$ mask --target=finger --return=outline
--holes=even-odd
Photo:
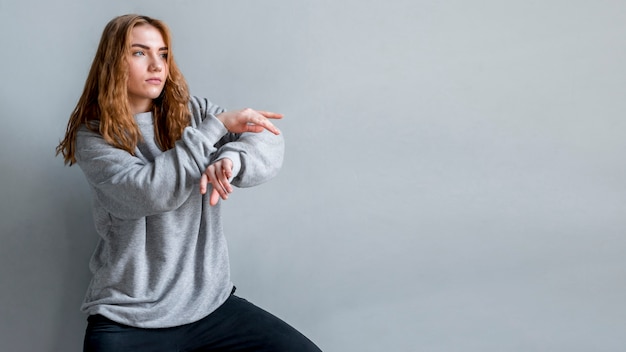
[[[257,133],[262,131],[265,129],[271,132],[276,135],[280,135],[280,130],[273,125],[267,118],[260,114],[255,114],[249,121],[247,125],[248,132],[253,132]]]
[[[220,196],[218,192],[214,187],[213,189],[210,196],[209,204],[212,206],[214,206],[218,203]]]
[[[200,180],[200,192],[202,195],[206,194],[208,182],[208,178],[206,174],[204,173],[203,173]]]
[[[248,123],[246,127],[245,133],[246,132],[259,133],[265,130],[267,130],[272,133],[276,135],[280,135],[280,130],[273,125],[272,124],[264,123]]]
[[[233,173],[227,170],[232,169],[231,165],[226,163],[227,161],[233,163],[227,158],[219,160],[207,168],[207,172],[209,173],[209,181],[222,199],[226,200],[228,198],[228,194],[233,191],[230,185],[228,174]],[[224,169],[226,165],[227,169]]]
[[[228,178],[229,180],[232,176],[233,163],[231,159],[227,158],[224,158],[223,160],[225,164],[224,163],[224,168]]]
[[[233,191],[232,187],[230,183],[230,178],[232,175],[232,162],[229,158],[225,158],[218,161],[216,174],[219,176],[219,180],[220,184],[226,193],[226,197]]]
[[[212,193],[217,193],[218,196],[225,200],[228,198],[228,193],[224,186],[223,182],[215,175],[210,176],[210,183],[212,184],[214,192]]]
[[[220,168],[217,173],[218,175],[218,182],[219,182],[222,189],[227,193],[231,193],[232,189],[230,185],[228,172],[225,168]]]
[[[244,132],[259,133],[265,130],[269,130],[271,132],[275,134],[277,134],[275,130],[273,131],[270,126],[269,128],[264,126],[251,123],[248,123],[246,127],[246,131]]]
[[[273,112],[256,110],[258,113],[269,119],[282,119],[284,115],[282,114]]]
[[[230,179],[233,175],[233,163],[230,159],[226,158],[221,161],[223,161],[222,166],[223,166],[222,170],[224,170],[224,184],[226,185],[226,189],[229,193],[233,193],[233,187],[230,183]]]

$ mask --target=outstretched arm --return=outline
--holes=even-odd
[[[204,194],[207,190],[207,185],[211,183],[213,189],[211,193],[210,204],[215,205],[219,198],[227,199],[232,190],[231,184],[241,187],[249,187],[265,182],[275,176],[282,165],[284,150],[284,141],[279,131],[268,119],[279,119],[283,116],[277,113],[246,109],[217,115],[218,119],[225,119],[224,125],[233,133],[228,134],[218,143],[219,148],[215,155],[216,162],[207,167],[201,179],[200,186],[200,192]]]

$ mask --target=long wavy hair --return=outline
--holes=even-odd
[[[63,154],[65,164],[73,165],[76,161],[75,155],[76,136],[80,127],[84,125],[92,131],[100,133],[105,140],[112,145],[133,154],[137,145],[143,138],[132,114],[128,97],[127,84],[129,73],[128,57],[130,56],[130,42],[131,32],[134,27],[142,25],[151,25],[159,30],[166,45],[169,49],[167,59],[169,70],[164,88],[159,97],[153,100],[152,108],[156,142],[163,151],[173,148],[175,143],[182,135],[184,128],[190,124],[189,93],[186,81],[175,63],[172,51],[170,30],[164,22],[145,16],[130,14],[114,18],[104,28],[100,42],[81,96],[70,117],[64,138],[56,148],[56,154]]]

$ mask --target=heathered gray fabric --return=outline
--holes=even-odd
[[[199,180],[202,172],[211,162],[226,157],[230,158],[234,165],[233,185],[240,187],[254,186],[273,178],[283,163],[284,139],[268,132],[258,133],[231,134],[215,116],[224,110],[206,100],[194,97],[190,102],[192,122],[174,148],[165,152],[160,151],[154,140],[152,113],[143,113],[135,116],[144,138],[137,148],[134,156],[105,142],[101,136],[83,127],[77,135],[76,152],[77,163],[84,173],[93,192],[93,211],[95,226],[100,238],[90,263],[93,278],[87,290],[82,309],[87,314],[101,314],[114,321],[136,327],[155,328],[176,326],[196,321],[208,315],[226,300],[232,288],[227,247],[220,220],[220,202],[212,208],[209,204],[209,192],[203,197],[199,192]]]

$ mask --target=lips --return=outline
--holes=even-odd
[[[163,81],[159,78],[150,78],[145,81],[150,84],[160,85],[162,82]]]

